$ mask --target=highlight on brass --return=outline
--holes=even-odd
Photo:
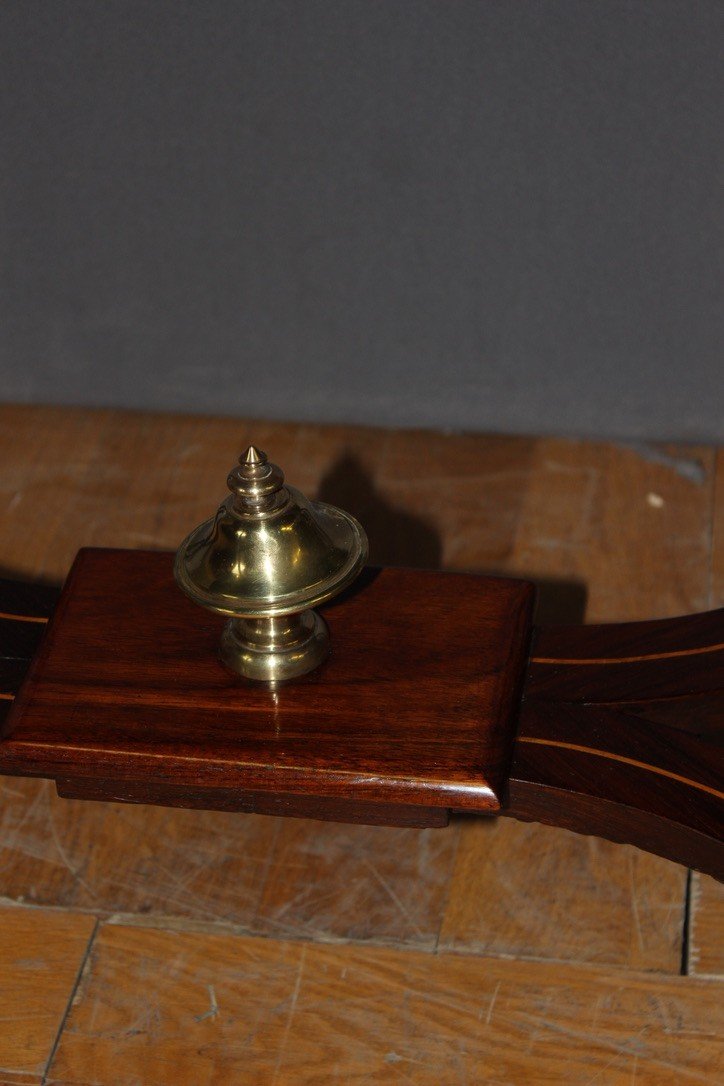
[[[332,505],[311,501],[285,482],[284,474],[261,450],[250,444],[226,478],[230,493],[214,515],[195,529],[182,543],[176,555],[174,572],[178,585],[191,599],[207,609],[231,616],[221,636],[221,660],[234,672],[252,680],[279,681],[302,675],[316,668],[329,653],[330,641],[327,624],[312,608],[337,595],[357,577],[367,559],[368,547],[365,531],[353,517]]]

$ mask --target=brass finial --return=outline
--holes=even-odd
[[[363,529],[351,515],[325,503],[309,502],[298,490],[285,484],[283,472],[259,449],[250,444],[228,476],[227,483],[231,493],[214,516],[192,532],[178,549],[174,571],[178,585],[195,601],[208,609],[232,616],[222,633],[221,658],[230,669],[248,678],[267,681],[287,679],[304,674],[318,666],[329,652],[329,633],[325,621],[311,609],[337,594],[355,579],[367,559],[367,539]]]
[[[272,511],[288,500],[288,491],[281,497],[284,481],[284,475],[280,468],[268,462],[266,454],[252,445],[240,456],[238,464],[228,475],[227,484],[229,488],[236,497],[234,508],[238,514],[250,513],[254,515]]]

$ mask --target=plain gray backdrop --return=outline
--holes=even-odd
[[[2,106],[2,299],[0,303],[0,397],[11,400],[115,405],[286,418],[483,430],[591,434],[625,438],[724,438],[722,219],[724,3],[720,0],[395,0],[313,0],[5,2],[0,7]]]

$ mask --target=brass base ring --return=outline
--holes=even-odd
[[[235,673],[255,681],[276,682],[298,677],[316,668],[328,655],[330,644],[328,627],[322,618],[312,609],[300,613],[282,616],[254,618],[232,618],[226,625],[222,634],[220,653],[222,662]]]

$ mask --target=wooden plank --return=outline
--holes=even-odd
[[[0,778],[0,888],[4,897],[36,904],[49,904],[88,909],[100,914],[133,913],[183,917],[195,922],[250,928],[269,868],[279,820],[256,815],[239,815],[210,811],[181,810],[59,799],[52,784],[16,778]]]
[[[539,825],[525,825],[498,819],[486,823],[470,820],[463,825],[440,937],[441,948],[468,953],[502,954],[531,958],[552,958],[678,972],[681,956],[685,873],[667,861],[632,848]]]
[[[95,921],[89,916],[53,911],[0,907],[0,1083],[40,1083],[58,1036],[95,927]]]
[[[724,884],[710,877],[694,872],[692,875],[688,948],[688,972],[695,975],[724,977]]]
[[[717,1083],[723,1070],[721,1043],[724,1013],[717,986],[690,978],[662,977],[589,967],[472,958],[368,947],[327,946],[108,925],[96,940],[47,1080],[59,1086],[128,1086],[141,1082],[159,1086],[224,1082],[263,1084],[401,1081],[430,1086],[443,1082],[520,1082],[660,1085],[665,1082]]]
[[[537,575],[583,582],[587,588],[586,622],[609,622],[642,620],[686,614],[707,609],[710,517],[715,455],[710,448],[693,446],[631,447],[600,443],[544,439],[539,442],[524,506],[519,519],[515,551],[510,568],[535,570]]]
[[[410,944],[431,949],[435,946],[453,863],[457,826],[444,830],[421,830],[312,823],[295,820],[280,824],[272,861],[259,903],[254,929],[270,936],[323,940],[331,938],[360,939]]]
[[[365,938],[435,946],[452,864],[457,827],[442,831],[331,824],[204,811],[182,810],[58,799],[51,783],[0,777],[0,886],[5,897],[37,904],[54,904],[87,909],[100,914],[134,914],[181,918],[184,923],[220,925],[304,938]]]
[[[381,445],[381,455],[372,459],[352,445],[353,454],[325,471],[321,491],[330,501],[338,500],[369,527],[370,561],[382,564],[467,570],[491,573],[507,572],[530,479],[537,442],[531,438],[460,434],[443,434],[426,431],[392,432]],[[321,448],[316,462],[324,472]]]
[[[690,927],[688,949],[688,971],[698,975],[724,976],[724,884],[702,875],[694,874],[692,880],[690,910]],[[711,592],[710,607],[724,607],[724,449],[717,452],[712,541]]]
[[[0,405],[0,454],[4,466],[0,484],[3,532],[0,541],[0,568],[9,576],[63,581],[80,546],[176,548],[188,529],[208,515],[209,506],[226,495],[225,476],[251,432],[260,444],[273,447],[283,461],[294,464],[300,429],[296,425],[253,423],[238,420],[75,408]]]

